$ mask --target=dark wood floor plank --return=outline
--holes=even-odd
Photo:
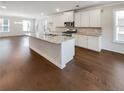
[[[68,63],[66,67],[62,70],[55,66],[47,60],[32,50],[29,49],[28,42],[28,37],[24,36],[20,36],[16,37],[0,38],[0,90],[124,90],[124,55],[109,51],[103,50],[100,53],[81,48],[77,47],[76,48],[76,53],[75,57],[72,61]]]

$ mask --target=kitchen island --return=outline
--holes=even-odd
[[[48,60],[61,69],[63,69],[66,65],[66,64],[72,60],[75,54],[75,39],[73,37],[58,35],[47,35],[34,33],[30,34],[32,33],[28,34],[25,34],[29,36],[29,47],[36,52],[47,59]]]

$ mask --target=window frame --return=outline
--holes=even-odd
[[[3,19],[4,21],[4,17],[0,17],[2,19],[2,23],[1,28],[2,26],[2,31],[0,31],[0,33],[6,33],[10,32],[10,21],[7,17],[8,21],[8,25],[5,25],[4,24]],[[4,31],[4,28],[5,26],[8,27],[8,31],[6,31],[8,32]]]
[[[116,29],[117,25],[116,27],[116,12],[119,11],[124,11],[124,8],[120,8],[122,9],[117,9],[113,10],[113,42],[116,43],[124,44],[124,41],[120,41],[116,40],[116,31],[117,33]]]

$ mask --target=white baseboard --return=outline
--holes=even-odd
[[[106,50],[118,53],[123,54],[124,54],[124,51],[122,51],[110,49],[103,48],[103,50]]]

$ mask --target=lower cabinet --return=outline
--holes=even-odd
[[[75,44],[77,46],[85,48],[96,51],[100,52],[101,50],[101,37],[92,36],[80,35],[75,34],[77,35],[75,35],[74,33],[73,38],[74,36],[76,40],[74,41],[76,41]]]
[[[87,48],[88,44],[87,43],[87,38],[88,40],[87,36],[83,35],[78,35],[78,46],[82,47]]]
[[[88,36],[88,49],[89,49],[97,51],[101,51],[101,37]]]

